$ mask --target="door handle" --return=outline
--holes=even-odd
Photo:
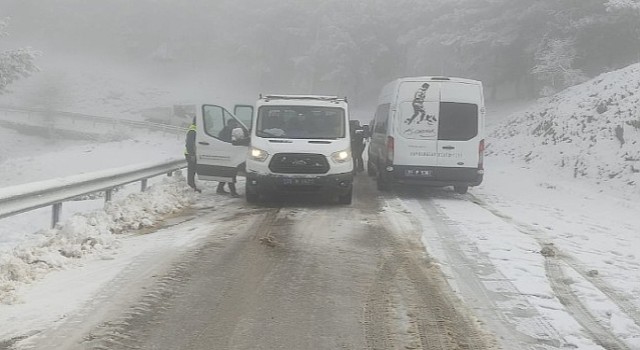
[[[452,150],[456,148],[453,146],[444,146],[441,148],[448,150]]]
[[[198,144],[205,145],[211,145],[207,142],[201,142],[203,141],[197,143],[200,143]]]

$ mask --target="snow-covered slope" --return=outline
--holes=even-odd
[[[640,178],[640,64],[635,64],[620,70],[606,73],[580,85],[575,86],[549,98],[541,99],[537,104],[526,110],[513,114],[507,122],[494,128],[490,136],[486,153],[507,155],[525,160],[533,167],[556,169],[566,175],[590,180],[626,190],[639,191]]]

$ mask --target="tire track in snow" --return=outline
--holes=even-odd
[[[626,350],[630,348],[608,329],[590,312],[588,308],[572,290],[563,271],[562,266],[572,269],[603,294],[637,325],[640,326],[640,312],[633,302],[626,297],[617,292],[603,280],[589,274],[587,270],[581,266],[577,259],[565,252],[559,252],[547,238],[544,232],[536,228],[516,220],[500,211],[480,198],[470,195],[472,202],[476,204],[528,236],[533,237],[547,253],[543,254],[545,258],[545,267],[549,281],[557,297],[576,320],[580,324],[586,329],[593,341],[608,350]]]
[[[557,332],[518,291],[516,287],[504,276],[498,271],[494,269],[491,262],[482,255],[470,257],[465,254],[461,241],[457,238],[461,235],[456,228],[455,222],[451,221],[431,200],[417,199],[416,200],[398,199],[402,202],[390,205],[400,208],[407,208],[412,214],[412,221],[414,226],[429,230],[430,237],[426,244],[435,244],[440,247],[429,247],[439,249],[447,256],[447,261],[443,262],[444,267],[450,268],[454,279],[448,282],[463,295],[465,301],[491,328],[501,340],[501,344],[513,350],[517,349],[528,350],[555,349],[569,344]],[[503,312],[504,308],[497,304],[495,300],[514,300],[514,306],[508,315]],[[526,330],[517,329],[516,324],[526,323]],[[500,292],[489,290],[487,285],[491,285]],[[492,276],[489,278],[483,278],[479,276]]]
[[[442,272],[427,255],[420,238],[420,226],[403,227],[396,225],[395,217],[409,218],[408,213],[386,215],[378,203],[387,203],[394,198],[389,195],[375,196],[374,182],[366,181],[358,192],[367,197],[361,199],[366,205],[371,217],[368,230],[376,243],[376,253],[380,258],[376,271],[375,280],[370,287],[364,311],[365,335],[368,349],[463,350],[483,350],[494,349],[495,341],[482,327],[449,286]]]

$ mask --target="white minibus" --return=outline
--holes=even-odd
[[[379,96],[375,116],[370,126],[371,138],[368,153],[367,169],[370,176],[376,176],[378,190],[388,190],[395,183],[443,187],[452,186],[457,193],[466,193],[470,186],[478,186],[483,180],[484,125],[485,111],[482,82],[476,80],[448,77],[410,77],[395,80],[384,86]]]

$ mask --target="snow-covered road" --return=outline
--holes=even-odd
[[[326,342],[361,347],[445,349],[452,344],[435,340],[425,324],[434,310],[450,310],[430,321],[445,327],[436,331],[455,335],[448,341],[462,341],[451,329],[466,329],[477,348],[528,349],[640,349],[639,307],[640,277],[635,250],[640,244],[636,229],[640,220],[630,199],[611,191],[596,192],[588,184],[550,176],[494,156],[486,162],[491,175],[482,186],[462,196],[448,189],[398,189],[385,195],[377,192],[371,180],[360,174],[354,206],[339,207],[301,201],[283,205],[249,206],[243,200],[217,196],[211,183],[200,196],[187,191],[183,182],[157,185],[183,188],[183,195],[194,201],[191,209],[178,210],[161,225],[145,229],[143,233],[120,236],[109,250],[86,256],[75,263],[19,288],[17,304],[0,306],[0,323],[11,325],[3,328],[0,338],[24,350],[66,336],[58,348],[110,344],[103,334],[122,333],[124,339],[136,336],[138,348],[165,348],[166,336],[180,333],[173,326],[189,321],[189,328],[211,327],[219,337],[207,341],[223,341],[238,348],[255,348],[257,340],[245,334],[271,334],[267,349],[283,345],[317,349],[310,345],[332,336],[344,343]],[[205,308],[210,312],[193,318],[173,310],[188,308]],[[256,329],[269,309],[281,322]],[[280,244],[301,249],[295,253],[272,256]],[[243,300],[252,300],[252,306],[236,310],[231,304],[243,305]],[[208,348],[206,340],[182,348]],[[279,314],[270,305],[292,304]],[[429,305],[436,294],[444,297],[437,306]],[[316,323],[341,325],[334,327],[311,328]],[[149,333],[147,321],[163,331]],[[287,330],[297,320],[291,315],[299,314],[297,330]],[[238,279],[247,282],[243,286],[230,283]],[[206,283],[208,290],[198,289],[197,283]],[[173,342],[188,339],[170,336]],[[187,277],[200,270],[198,278]]]

